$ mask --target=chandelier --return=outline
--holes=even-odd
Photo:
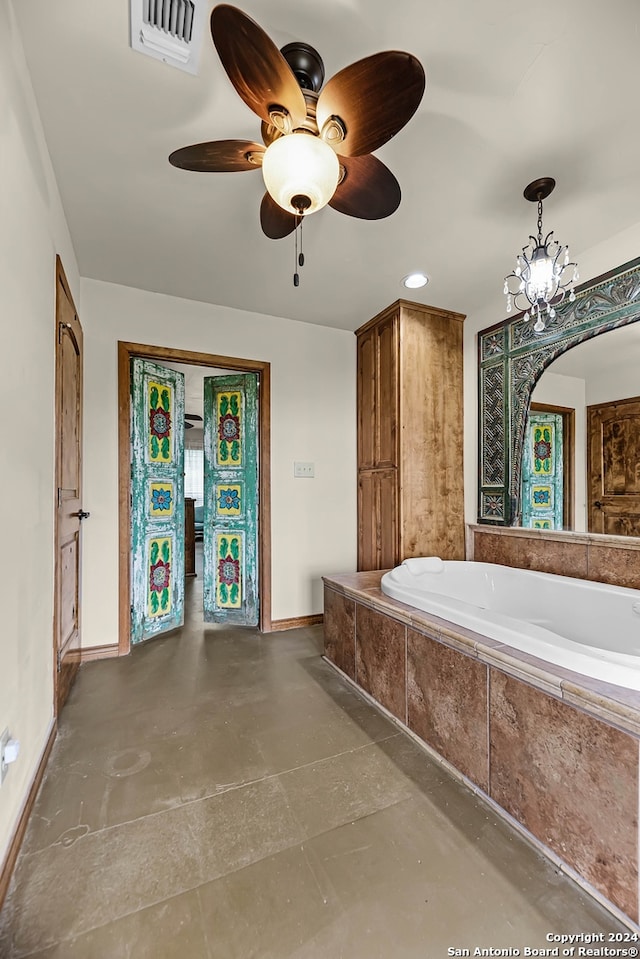
[[[529,242],[517,257],[515,270],[505,278],[504,292],[507,297],[507,314],[515,307],[517,311],[524,311],[524,320],[535,319],[533,330],[539,334],[544,331],[547,319],[553,319],[557,313],[555,309],[564,299],[568,290],[570,302],[575,300],[575,284],[579,277],[577,264],[569,261],[569,246],[563,246],[553,239],[553,232],[548,233],[543,239],[542,221],[543,207],[541,202],[550,195],[556,185],[552,177],[543,177],[532,182],[525,188],[523,196],[530,202],[538,202],[537,238],[530,236]]]

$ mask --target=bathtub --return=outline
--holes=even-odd
[[[382,577],[381,589],[388,596],[553,664],[616,685],[640,691],[640,590],[613,586],[562,576],[492,564],[458,561],[443,561],[436,557],[409,559]]]

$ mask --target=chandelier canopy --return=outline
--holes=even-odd
[[[555,307],[561,303],[568,291],[570,302],[575,300],[575,284],[579,277],[577,263],[569,261],[569,246],[563,246],[553,239],[553,230],[543,237],[542,220],[543,209],[542,201],[548,197],[555,187],[555,180],[549,176],[532,181],[524,190],[524,197],[531,202],[538,202],[537,238],[530,235],[529,242],[517,256],[515,270],[504,279],[504,292],[507,297],[507,314],[515,305],[516,310],[525,312],[524,320],[535,319],[534,332],[539,334],[544,331],[547,319],[553,319],[556,314]]]

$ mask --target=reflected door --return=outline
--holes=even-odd
[[[589,531],[618,535],[640,536],[640,397],[587,407],[589,508]]]
[[[563,529],[563,430],[562,415],[554,413],[539,413],[532,410],[529,415],[526,428],[522,475],[522,526],[529,528],[546,529]]]

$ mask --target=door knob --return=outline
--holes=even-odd
[[[73,514],[71,514],[78,517],[80,521],[84,520],[90,517],[90,512],[84,511],[85,510],[80,510]]]
[[[601,501],[597,500],[593,504],[595,508],[600,509],[604,506],[603,505]]]

